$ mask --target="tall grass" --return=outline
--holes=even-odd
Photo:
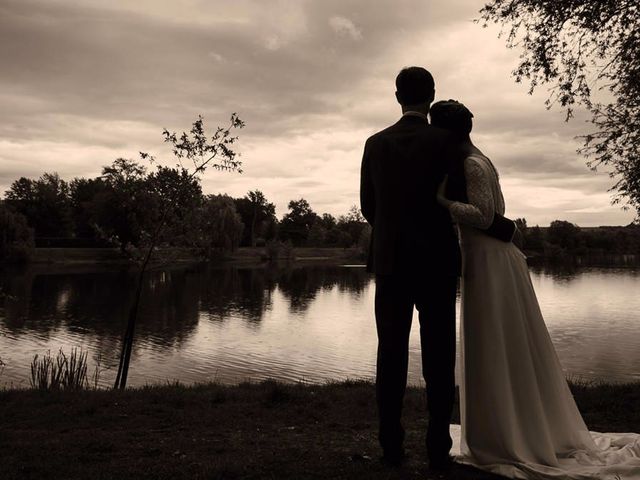
[[[30,383],[33,388],[44,391],[59,390],[79,390],[88,386],[87,371],[87,359],[88,353],[78,349],[74,348],[68,356],[60,349],[56,356],[52,357],[49,350],[42,358],[36,354],[33,359],[31,365],[31,370]]]
[[[95,368],[91,378],[92,378],[93,386],[94,390],[98,390],[99,388],[101,373],[105,370],[109,370],[109,368],[103,366],[103,359],[102,354],[100,351],[95,359]]]

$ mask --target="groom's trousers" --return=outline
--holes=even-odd
[[[404,437],[404,430],[401,423],[401,414],[407,379],[409,340],[414,304],[419,312],[422,370],[426,384],[427,404],[429,423],[426,439],[428,458],[439,460],[448,455],[452,445],[449,429],[455,394],[455,308],[457,284],[457,277],[452,275],[437,275],[424,271],[376,275],[375,310],[378,340],[376,390],[379,418],[379,439],[384,452],[393,453],[401,450]]]

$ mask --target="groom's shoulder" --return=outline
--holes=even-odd
[[[454,143],[453,136],[450,132],[444,129],[427,124],[413,124],[405,125],[401,122],[397,122],[380,130],[369,136],[366,142],[367,146],[379,145],[387,140],[392,139],[398,136],[405,136],[408,134],[414,136],[421,137],[428,142],[435,142],[436,144],[445,145]]]
[[[381,149],[384,149],[383,145],[388,142],[389,138],[391,138],[393,134],[393,125],[392,125],[377,132],[368,137],[365,143],[365,155],[367,151],[368,152],[372,153]]]
[[[368,137],[367,142],[371,141],[375,142],[377,140],[382,139],[388,136],[393,134],[396,129],[396,123],[376,132],[370,136]]]
[[[367,139],[366,144],[370,146],[384,144],[398,136],[408,133],[413,134],[414,130],[423,130],[422,128],[418,129],[415,129],[415,126],[407,125],[403,125],[401,120],[374,133]]]

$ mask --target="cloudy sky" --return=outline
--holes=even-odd
[[[395,74],[404,66],[416,64],[429,68],[436,80],[436,98],[459,98],[475,113],[475,142],[492,159],[500,171],[509,217],[526,217],[530,224],[546,225],[554,219],[565,219],[583,226],[628,224],[634,215],[611,206],[607,173],[593,173],[575,152],[579,143],[573,137],[590,130],[582,118],[566,123],[562,111],[544,109],[545,90],[529,96],[525,85],[516,85],[510,75],[519,53],[506,49],[496,30],[472,23],[483,0],[186,0],[176,1],[154,0],[0,0],[0,193],[18,176],[37,177],[52,170],[69,180],[76,176],[94,176],[117,157],[137,158],[137,151],[149,151],[170,164],[172,158],[161,137],[162,128],[184,131],[200,113],[210,127],[226,124],[230,112],[237,112],[246,123],[238,146],[244,163],[243,175],[208,171],[203,178],[204,192],[241,196],[251,189],[261,189],[283,215],[289,200],[304,196],[316,211],[339,215],[358,202],[359,170],[364,139],[398,119],[400,112],[393,95]]]

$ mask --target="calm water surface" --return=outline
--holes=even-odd
[[[216,380],[225,383],[272,378],[287,381],[320,382],[350,378],[373,378],[375,370],[376,336],[373,313],[374,279],[358,266],[296,266],[286,269],[236,267],[214,268],[191,266],[152,272],[147,277],[128,384],[137,385],[177,380],[188,383]],[[136,277],[130,271],[84,267],[31,267],[26,269],[1,271],[0,330],[0,386],[29,386],[29,365],[34,355],[80,347],[89,351],[91,372],[98,357],[102,357],[101,385],[112,385],[117,365],[119,346]],[[532,269],[532,279],[553,340],[567,375],[612,381],[640,381],[640,268],[584,268],[572,271]],[[417,317],[412,331],[409,382],[421,384]]]

